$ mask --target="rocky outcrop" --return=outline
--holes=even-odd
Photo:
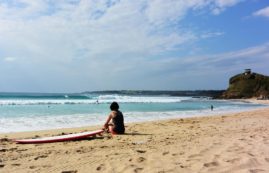
[[[268,99],[269,97],[269,76],[267,76],[260,74],[256,73],[252,73],[248,70],[247,72],[240,74],[234,76],[230,78],[229,82],[229,86],[227,90],[223,93],[222,97],[227,99],[238,98],[250,98],[254,97],[264,99]]]

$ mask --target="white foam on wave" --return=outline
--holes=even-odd
[[[5,118],[0,118],[0,133],[18,132],[44,130],[53,129],[67,128],[78,127],[96,125],[104,123],[106,116],[107,115],[90,114],[92,115],[86,114],[76,114],[74,115],[58,115],[40,116],[36,116],[14,117],[10,118],[4,117]]]
[[[0,105],[28,105],[57,104],[96,104],[96,103],[98,99],[98,103],[110,103],[114,101],[116,101],[120,103],[171,103],[180,102],[184,100],[188,100],[192,98],[190,97],[181,97],[161,96],[157,97],[153,96],[132,96],[112,95],[103,95],[96,97],[96,99],[69,99],[68,97],[65,99],[0,99]]]
[[[110,102],[115,101],[123,103],[171,103],[180,102],[184,100],[188,100],[192,98],[190,97],[180,97],[162,96],[132,96],[114,95],[102,95],[97,98],[101,101],[99,102]]]
[[[13,100],[9,99],[5,100],[3,99],[1,100],[0,101],[0,105],[38,105],[49,104],[47,105],[54,104],[91,104],[96,103],[96,100],[88,100],[68,99],[30,99],[32,100],[28,99]]]

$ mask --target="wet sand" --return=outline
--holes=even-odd
[[[140,123],[126,124],[126,134],[113,136],[106,133],[101,136],[84,140],[44,144],[16,144],[9,139],[42,136],[47,136],[79,132],[87,130],[96,130],[101,127],[90,127],[44,131],[22,133],[0,134],[0,173],[26,172],[81,173],[96,172],[119,173],[117,172],[137,173],[142,172],[146,173],[179,172],[183,173],[204,172],[210,172],[214,173],[221,172],[246,172],[255,173],[269,172],[269,108],[255,110],[246,112],[228,114],[217,116],[211,116],[196,118],[178,119]]]

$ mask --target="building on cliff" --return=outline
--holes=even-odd
[[[244,75],[248,75],[251,74],[251,69],[245,69]]]

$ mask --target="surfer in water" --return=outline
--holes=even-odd
[[[123,134],[125,131],[124,123],[124,119],[123,115],[121,111],[119,111],[119,106],[117,102],[112,102],[112,104],[110,106],[111,111],[104,125],[103,129],[108,131],[113,134]]]
[[[212,104],[210,108],[211,108],[211,110],[212,112],[214,108]]]

